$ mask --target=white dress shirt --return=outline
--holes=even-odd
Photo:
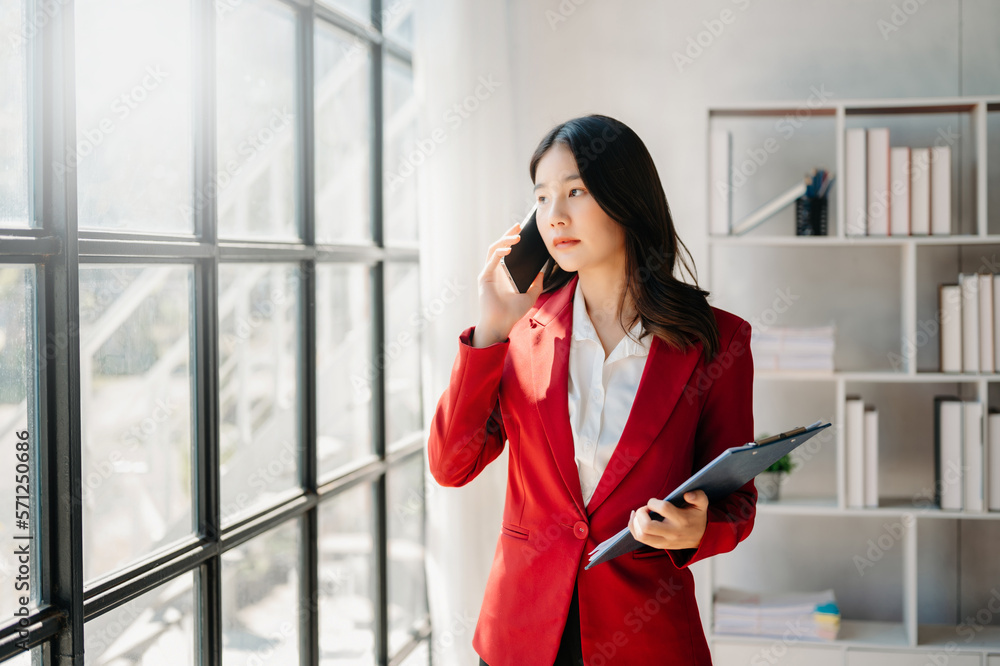
[[[653,338],[648,335],[641,345],[625,335],[606,359],[604,349],[587,311],[578,279],[574,296],[572,334],[569,358],[568,403],[570,421],[584,504],[588,504],[618,443],[631,409]],[[629,334],[637,339],[643,330],[641,318]]]

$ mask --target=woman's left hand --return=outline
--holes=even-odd
[[[684,494],[683,498],[690,505],[681,509],[671,503],[652,497],[647,504],[632,512],[629,522],[630,532],[636,540],[653,548],[675,550],[690,548],[697,548],[706,529],[709,500],[703,490],[696,490]],[[648,513],[652,510],[664,517],[662,521],[653,520]]]

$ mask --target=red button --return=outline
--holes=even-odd
[[[587,524],[583,521],[577,521],[574,525],[574,533],[577,538],[582,540],[587,538],[589,532],[589,528]]]

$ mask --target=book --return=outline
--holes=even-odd
[[[878,475],[879,471],[878,460],[878,411],[874,405],[865,405],[864,416],[864,506],[870,508],[877,508],[879,504],[878,499]]]
[[[794,186],[780,195],[755,210],[733,227],[733,235],[740,235],[752,229],[768,219],[781,210],[792,204],[806,193],[807,185],[803,182]]]
[[[711,172],[710,217],[710,222],[711,233],[715,235],[726,235],[730,234],[731,219],[731,134],[728,130],[712,129],[710,136],[710,168]]]
[[[865,503],[864,485],[864,462],[865,458],[864,447],[865,432],[864,413],[864,401],[858,395],[847,395],[845,406],[845,426],[847,499],[847,507],[852,508],[863,508]]]
[[[952,233],[951,224],[951,154],[949,146],[935,146],[930,149],[930,222],[932,235],[946,235]]]
[[[846,235],[867,235],[867,229],[867,136],[865,128],[852,128],[846,130],[845,149],[845,167],[846,171],[845,194],[845,213]]]
[[[961,308],[962,298],[960,285],[956,284],[939,285],[939,308],[941,325],[940,346],[940,372],[962,372],[962,317]]]
[[[912,148],[910,159],[910,235],[930,235],[930,150],[926,148]]]
[[[890,186],[889,209],[890,218],[889,227],[889,235],[910,235],[910,161],[911,157],[910,148],[906,147],[892,147],[890,153]]]
[[[890,190],[890,149],[888,128],[868,128],[867,133],[867,232],[868,236],[884,236],[889,234]]]
[[[979,281],[978,292],[979,296],[978,317],[980,326],[979,333],[979,370],[984,373],[992,373],[994,369],[994,332],[993,328],[994,322],[993,305],[994,299],[993,292],[994,276],[990,274],[978,274]]]
[[[984,465],[987,475],[988,499],[988,510],[993,511],[1000,511],[1000,412],[992,408],[987,418],[987,437],[988,443]]]
[[[935,476],[935,501],[942,510],[961,510],[963,502],[962,481],[963,423],[964,422],[962,401],[957,396],[934,396]]]
[[[979,299],[978,294],[979,282],[977,274],[959,274],[959,284],[961,288],[962,334],[962,366],[963,372],[979,372]]]
[[[963,507],[965,511],[974,512],[984,512],[983,465],[984,461],[983,440],[982,434],[983,404],[978,401],[964,401],[963,446],[964,445],[962,471],[964,494]]]
[[[992,276],[993,282],[992,290],[993,296],[992,310],[993,318],[993,337],[994,359],[994,372],[1000,372],[1000,275],[995,274]]]

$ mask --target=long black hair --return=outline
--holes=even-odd
[[[626,284],[618,304],[618,322],[629,294],[638,313],[629,324],[630,329],[641,316],[645,335],[652,333],[676,348],[685,350],[696,341],[701,341],[706,361],[715,356],[720,344],[716,320],[707,299],[709,292],[698,287],[696,270],[690,253],[676,233],[667,200],[654,163],[645,145],[632,129],[614,118],[595,114],[572,119],[553,127],[539,143],[531,158],[529,171],[533,183],[540,158],[557,142],[567,146],[575,157],[581,179],[600,207],[623,229],[625,234]],[[552,258],[546,266],[542,293],[553,291],[565,285],[577,273],[563,271]],[[680,264],[691,277],[692,283],[683,282],[673,275],[679,246],[691,261],[691,265],[682,256]]]

